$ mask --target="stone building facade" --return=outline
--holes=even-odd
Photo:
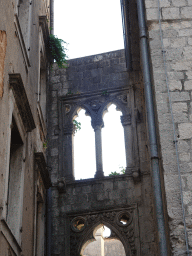
[[[125,51],[118,51],[69,61],[69,68],[65,70],[58,70],[55,66],[51,75],[51,88],[49,120],[50,147],[49,154],[52,165],[52,203],[53,255],[79,255],[83,246],[92,236],[94,228],[101,223],[109,227],[122,242],[127,255],[190,255],[191,251],[191,175],[191,75],[191,38],[192,34],[191,21],[192,2],[188,0],[142,0],[133,1],[121,1],[124,25]],[[100,133],[102,129],[102,120],[96,116],[104,112],[110,103],[114,103],[119,107],[117,99],[126,99],[128,112],[123,113],[122,121],[126,120],[124,127],[125,134],[126,154],[127,165],[126,174],[118,177],[102,177],[102,162],[101,153],[100,138]],[[96,151],[97,171],[94,179],[75,181],[73,174],[73,125],[72,121],[76,116],[80,108],[84,108],[91,117],[96,139]],[[124,232],[118,225],[119,216],[128,217],[132,213],[132,222],[134,233],[131,239],[135,243],[125,242],[127,238],[118,234],[119,229]],[[78,222],[82,228],[78,229]],[[150,96],[152,100],[149,105]]]
[[[164,180],[166,204],[168,220],[171,251],[173,255],[190,255],[192,243],[191,222],[191,166],[191,76],[191,63],[192,57],[191,53],[192,47],[191,41],[192,31],[192,23],[191,19],[192,1],[149,1],[145,0],[146,13],[146,17],[148,28],[149,46],[151,62],[151,73],[153,77],[154,85],[154,101],[156,108],[156,122],[158,130],[161,156],[162,172]]]
[[[192,100],[191,96],[192,84],[192,23],[191,19],[192,9],[192,0],[121,0],[125,45],[125,49],[107,53],[70,60],[67,69],[60,69],[54,64],[49,78],[46,45],[53,19],[52,8],[53,1],[45,0],[38,1],[10,0],[1,0],[0,8],[0,163],[0,256],[20,255],[77,256],[83,252],[85,246],[94,239],[94,231],[101,225],[105,225],[111,229],[112,233],[111,239],[116,238],[122,242],[126,255],[162,255],[190,255],[192,244],[192,209],[191,176]],[[126,171],[124,175],[105,177],[103,173],[101,136],[103,125],[103,116],[110,104],[115,104],[122,113],[121,122],[124,129],[126,160]],[[95,134],[96,152],[96,171],[95,178],[86,180],[75,180],[73,150],[74,127],[73,122],[81,108],[86,109],[86,114],[90,116]],[[47,161],[45,151],[47,142],[48,137]],[[50,182],[48,168],[51,175]]]
[[[45,226],[46,204],[46,190],[50,187],[51,183],[46,162],[45,149],[44,145],[46,140],[46,85],[48,61],[47,60],[46,45],[49,35],[49,23],[47,22],[50,18],[50,0],[35,1],[13,0],[2,0],[0,3],[0,146],[0,243],[0,256],[33,255],[44,255],[46,252]]]

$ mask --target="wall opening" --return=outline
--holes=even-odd
[[[75,179],[77,180],[82,179],[93,178],[95,174],[96,170],[95,151],[95,138],[94,131],[91,125],[91,119],[90,117],[85,115],[85,110],[81,109],[78,114],[78,117],[74,120],[81,123],[81,129],[76,132],[75,131],[74,140],[74,165]]]
[[[103,168],[105,176],[107,176],[111,174],[111,172],[115,173],[122,173],[121,170],[125,169],[126,165],[125,151],[124,132],[123,127],[120,120],[120,116],[122,116],[122,112],[118,110],[117,112],[117,107],[113,104],[108,107],[108,111],[104,116],[103,121],[104,119],[104,127],[102,130],[102,138],[103,160]]]
[[[7,222],[12,232],[17,240],[19,241],[20,235],[21,216],[22,202],[22,179],[23,171],[22,173],[23,157],[23,142],[20,135],[15,121],[13,117],[12,122],[11,136],[10,155],[9,175],[8,194],[7,219]]]
[[[115,237],[109,228],[101,224],[95,228],[93,232],[93,235],[94,239],[87,241],[83,247],[81,251],[81,255],[84,256],[126,256],[125,252],[124,247],[120,240]]]

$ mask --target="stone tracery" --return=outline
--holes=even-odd
[[[132,120],[135,116],[132,116],[134,105],[133,107],[130,98],[129,100],[130,93],[128,92],[134,89],[129,89],[128,91],[108,93],[104,96],[103,94],[92,96],[75,95],[75,98],[73,95],[64,97],[60,100],[61,108],[60,114],[62,119],[62,124],[60,128],[61,132],[66,139],[63,140],[65,145],[61,145],[60,148],[63,153],[64,158],[60,162],[60,173],[68,180],[74,180],[73,153],[73,119],[78,115],[78,111],[82,108],[85,109],[87,115],[91,116],[91,124],[95,132],[96,161],[96,171],[95,178],[100,178],[104,177],[103,169],[102,154],[102,145],[101,130],[104,126],[103,119],[104,114],[107,110],[108,106],[112,103],[116,105],[118,109],[122,111],[121,121],[124,128],[125,147],[126,155],[126,160],[127,164],[126,171],[127,174],[131,174],[135,168],[134,163],[134,156],[133,143],[134,141],[132,129]],[[64,167],[65,165],[65,173],[63,173]],[[77,101],[77,96],[79,98]]]
[[[135,231],[137,224],[134,217],[136,213],[134,208],[129,208],[121,210],[110,210],[102,212],[97,212],[85,214],[81,216],[69,216],[69,220],[71,224],[70,246],[71,250],[71,256],[81,255],[81,251],[85,244],[94,240],[93,230],[100,224],[102,224],[110,228],[112,232],[112,236],[118,239],[122,242],[125,249],[126,255],[130,256],[139,255],[139,245],[137,242]],[[84,220],[84,228],[79,231],[79,230],[74,229],[74,222],[79,220]],[[129,216],[128,222],[125,225],[120,222],[120,216],[125,215]]]

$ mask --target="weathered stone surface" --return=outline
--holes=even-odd
[[[188,139],[192,138],[192,123],[182,123],[178,125],[179,133],[181,139]]]
[[[179,8],[162,8],[162,15],[163,19],[168,20],[179,19],[180,17]]]

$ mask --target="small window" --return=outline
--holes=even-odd
[[[13,117],[11,129],[11,136],[10,157],[9,174],[8,195],[7,216],[7,222],[13,234],[17,240],[19,240],[20,234],[21,220],[22,198],[22,179],[23,171],[22,173],[23,165],[23,142],[20,135],[15,121]]]

